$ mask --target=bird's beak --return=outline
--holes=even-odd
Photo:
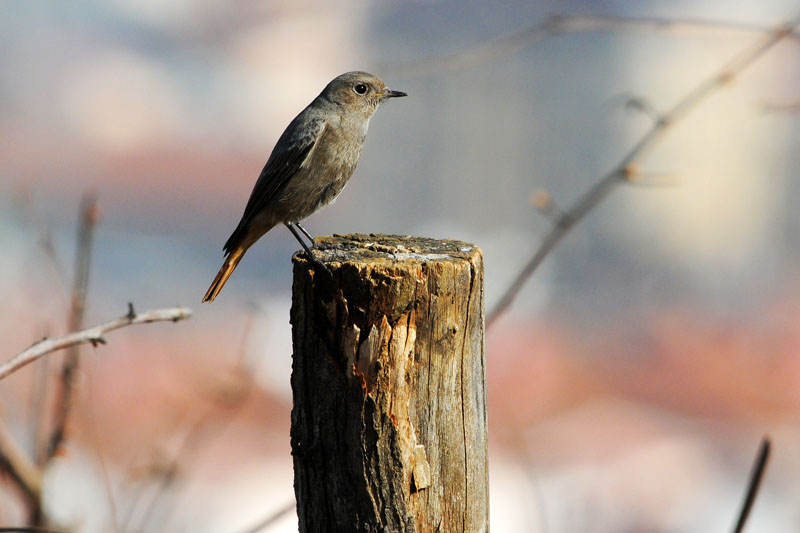
[[[403,97],[407,96],[407,93],[400,91],[391,90],[387,88],[382,94],[382,96],[386,98],[397,97]]]

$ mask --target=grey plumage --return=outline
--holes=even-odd
[[[249,247],[274,226],[282,223],[287,225],[306,249],[292,226],[335,199],[344,187],[355,169],[361,154],[370,118],[380,104],[388,98],[406,96],[404,92],[390,90],[382,80],[368,73],[356,71],[342,74],[331,81],[314,101],[292,120],[277,142],[255,185],[239,223],[224,246],[226,259],[202,301],[213,301]]]

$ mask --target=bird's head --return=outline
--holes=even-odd
[[[338,76],[331,81],[323,91],[322,95],[333,103],[362,111],[370,115],[376,110],[379,104],[390,98],[408,96],[405,92],[390,90],[381,79],[368,73],[359,71],[353,71]]]

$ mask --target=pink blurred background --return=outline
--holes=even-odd
[[[479,245],[485,253],[487,305],[491,307],[550,227],[527,199],[534,190],[545,189],[565,207],[615,165],[652,123],[645,114],[624,109],[624,99],[636,95],[661,112],[763,35],[745,28],[769,28],[796,15],[797,2],[648,1],[486,2],[253,2],[121,0],[44,3],[13,0],[0,4],[0,245],[0,336],[6,359],[42,336],[65,333],[79,201],[87,192],[97,195],[102,213],[94,245],[86,324],[124,315],[129,300],[140,310],[182,304],[195,310],[189,322],[132,327],[108,334],[109,345],[84,349],[79,401],[65,451],[45,471],[45,509],[59,527],[80,531],[241,531],[293,502],[289,425],[291,255],[298,246],[287,230],[276,229],[254,246],[213,306],[198,303],[222,261],[222,245],[237,222],[258,173],[282,129],[336,74],[355,69],[371,71],[410,97],[385,104],[374,117],[360,166],[336,204],[308,218],[311,233],[383,232],[465,240]],[[788,39],[680,123],[639,166],[649,186],[623,187],[587,217],[544,263],[503,318],[487,333],[490,421],[491,518],[493,531],[719,531],[731,528],[761,435],[771,435],[774,454],[750,524],[752,531],[794,532],[800,528],[800,298],[798,182],[800,163],[800,39]],[[554,36],[458,69],[425,73],[425,62],[540,22],[555,13],[731,22],[736,28],[583,32]],[[0,382],[3,422],[25,449],[32,447],[34,366]],[[18,525],[24,516],[15,490],[0,487],[0,526]],[[296,531],[296,519],[290,511],[268,531]],[[41,240],[50,235],[59,261],[48,258]],[[177,465],[177,472],[162,489],[164,470]],[[57,373],[56,356],[45,371]]]

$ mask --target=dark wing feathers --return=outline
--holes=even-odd
[[[325,122],[322,118],[300,120],[302,115],[294,119],[280,138],[257,180],[240,221],[237,227],[224,245],[224,250],[227,255],[236,248],[246,233],[248,225],[256,215],[260,211],[270,202],[285,184],[299,169],[306,159],[324,130]]]

